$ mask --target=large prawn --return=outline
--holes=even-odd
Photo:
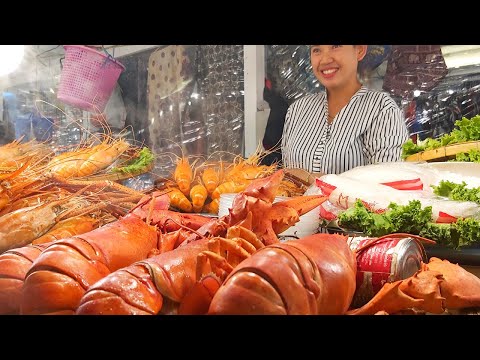
[[[84,202],[76,197],[72,197],[46,203],[35,206],[20,209],[0,217],[0,253],[10,249],[20,247],[28,244],[48,231],[59,221],[63,219],[67,210],[81,206],[88,206],[89,204]],[[69,216],[76,215],[70,211],[68,212]]]
[[[47,166],[49,174],[65,179],[85,177],[96,173],[111,165],[115,160],[127,150],[130,146],[124,139],[113,139],[107,139],[97,145],[80,149],[76,151],[65,152],[54,157]]]
[[[45,160],[54,155],[51,148],[46,144],[35,141],[22,142],[22,138],[14,140],[10,143],[0,146],[0,169],[5,170],[11,170],[11,168],[18,168],[18,164],[23,163],[30,159],[34,163],[38,161],[40,162]]]

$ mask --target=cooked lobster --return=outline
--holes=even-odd
[[[45,243],[43,244],[26,246],[21,248],[9,250],[0,255],[0,314],[18,314],[20,310],[20,303],[22,295],[22,288],[26,274],[33,262],[45,248],[49,246],[52,243]]]
[[[271,245],[261,249],[238,265],[223,283],[214,296],[208,314],[270,314],[274,315],[287,314],[344,314],[349,307],[355,291],[356,262],[354,254],[348,246],[344,235],[316,234],[301,239],[288,241],[284,243]]]
[[[283,177],[283,170],[267,178],[256,180],[242,193],[235,198],[229,214],[217,220],[213,220],[200,228],[173,250],[136,263],[128,267],[114,272],[89,288],[83,296],[77,314],[149,314],[166,313],[197,314],[206,313],[212,297],[230,270],[265,244],[279,242],[276,234],[284,231],[298,220],[299,216],[319,206],[326,198],[321,196],[298,197],[284,202],[272,204],[275,197],[275,189],[280,183]],[[214,273],[217,277],[211,277],[208,273]]]
[[[411,277],[391,283],[386,283],[376,295],[365,305],[357,309],[348,309],[355,290],[355,275],[335,280],[330,275],[340,276],[342,272],[349,273],[347,264],[356,267],[355,257],[371,245],[395,236],[401,237],[412,236],[408,234],[392,234],[379,238],[373,238],[352,253],[354,258],[346,256],[350,261],[335,258],[329,260],[329,252],[316,247],[320,244],[334,250],[324,241],[312,241],[320,236],[330,239],[337,238],[343,246],[342,236],[321,234],[277,245],[272,245],[260,250],[237,266],[214,295],[209,310],[209,314],[344,314],[359,315],[364,314],[429,313],[440,314],[450,310],[480,307],[480,279],[461,267],[446,260],[431,258],[428,263],[422,263],[420,269]],[[316,276],[312,266],[315,262],[320,269],[326,268],[327,272],[319,272],[328,276]],[[310,255],[312,260],[305,262],[311,266],[304,266],[301,259]],[[308,249],[301,245],[306,242],[313,245]],[[419,238],[415,240],[433,242],[428,239]],[[351,292],[343,290],[348,283]],[[303,250],[299,256],[294,249]],[[329,305],[339,306],[334,309],[329,308]],[[339,256],[340,252],[336,250],[335,256]],[[311,253],[323,255],[312,256]],[[336,269],[333,273],[327,270]]]
[[[138,214],[142,215],[146,206],[152,209],[156,207],[168,208],[169,204],[167,195],[155,197],[153,202],[147,203],[145,198],[141,200],[138,207],[121,219],[84,234],[56,241],[46,248],[33,263],[26,275],[22,293],[21,314],[74,314],[81,297],[88,287],[111,272],[145,258],[157,248],[158,237],[156,227],[148,224]]]
[[[55,241],[63,238],[81,234],[91,231],[98,225],[99,220],[86,216],[79,216],[81,217],[70,218],[55,225],[50,232],[33,241],[30,245],[10,250],[0,255],[0,314],[18,314],[20,311],[20,306],[22,290],[25,277],[33,262],[40,254],[45,249]]]
[[[317,207],[327,199],[322,195],[298,196],[285,201],[273,203],[276,196],[277,190],[281,184],[285,174],[284,170],[279,170],[267,177],[254,180],[250,184],[246,189],[235,197],[228,214],[204,225],[195,233],[186,238],[181,244],[183,246],[202,237],[210,234],[214,234],[218,236],[225,236],[228,227],[239,224],[246,219],[249,213],[252,213],[253,219],[252,230],[260,239],[266,245],[279,242],[277,235],[281,233],[299,221],[299,217]]]
[[[122,314],[135,315],[173,314],[179,312],[179,307],[188,307],[192,304],[183,304],[183,300],[196,283],[197,261],[199,255],[208,251],[211,246],[212,242],[216,242],[218,238],[209,239],[205,238],[168,252],[135,263],[125,268],[116,271],[102,279],[89,288],[82,298],[76,314],[118,315]],[[195,304],[192,309],[185,309],[183,313],[204,312],[209,308],[202,304]],[[214,282],[212,292],[216,290]]]

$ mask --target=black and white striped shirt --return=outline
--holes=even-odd
[[[410,136],[401,110],[390,96],[383,92],[368,89],[363,86],[354,95],[347,105],[343,107],[335,117],[332,124],[328,124],[328,104],[325,92],[305,96],[295,101],[289,108],[286,115],[282,139],[282,149],[284,165],[288,168],[301,168],[311,172],[338,174],[358,166],[382,162],[398,161],[401,159],[402,145]]]

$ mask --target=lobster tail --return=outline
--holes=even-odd
[[[118,270],[106,277],[102,279],[89,288],[82,298],[76,313],[84,315],[94,314],[103,315],[153,315],[159,312],[163,304],[163,298],[156,289],[148,267],[137,263],[123,269]]]
[[[28,272],[24,283],[21,310],[22,314],[51,314],[55,313],[70,314],[74,313],[82,296],[89,287],[111,272],[147,257],[149,253],[157,244],[157,234],[154,227],[148,225],[135,215],[130,214],[121,219],[85,234],[57,241],[51,245],[37,258]]]
[[[271,245],[259,250],[236,267],[219,289],[213,298],[209,311],[210,314],[341,314],[346,312],[354,295],[355,287],[356,261],[354,255],[346,243],[346,237],[338,235],[317,234],[297,240]]]
[[[179,305],[185,295],[194,285],[196,281],[196,268],[197,256],[203,251],[207,250],[208,239],[204,239],[193,242],[188,245],[135,263],[127,267],[114,272],[92,286],[88,290],[83,296],[76,313],[80,315],[107,314],[122,315],[145,314],[170,313],[176,313]]]
[[[10,250],[0,255],[0,314],[18,314],[20,311],[20,304],[22,296],[22,288],[26,274],[33,262],[49,244],[43,244],[41,245],[27,246]]]
[[[60,312],[73,314],[80,298],[89,286],[109,273],[109,268],[105,265],[106,261],[99,250],[80,238],[68,238],[53,244],[35,261],[27,275],[24,286],[21,312],[25,314],[47,314]]]

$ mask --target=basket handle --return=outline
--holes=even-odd
[[[115,47],[113,47],[113,51],[112,53],[113,55],[110,55],[106,48],[102,45],[102,49],[109,58],[114,58],[114,56]]]
[[[102,49],[107,57],[106,57],[103,66],[104,64],[104,67],[108,60],[109,60],[115,63],[117,63],[117,61],[114,57],[114,53],[115,49],[113,46],[113,50],[112,54],[113,54],[112,56],[102,44]]]

